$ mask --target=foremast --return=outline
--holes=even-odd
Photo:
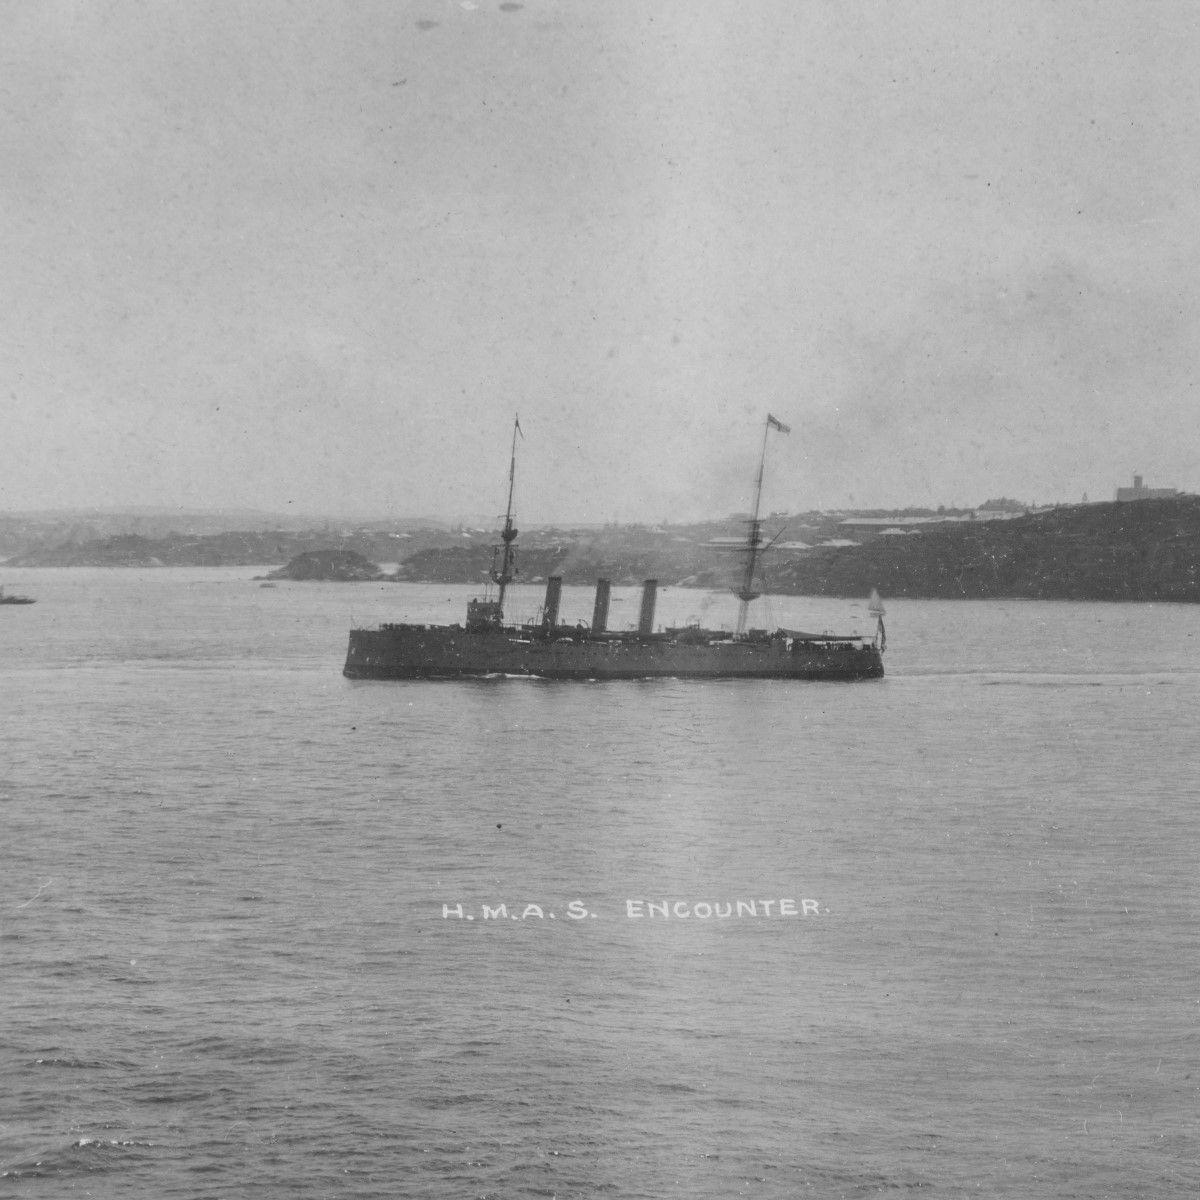
[[[500,535],[502,543],[499,570],[494,561],[490,575],[498,590],[496,602],[497,614],[497,622],[502,621],[504,600],[507,587],[515,576],[515,553],[514,542],[518,535],[518,531],[513,522],[513,503],[515,480],[515,452],[517,437],[519,433],[523,436],[519,423],[519,416],[515,416],[514,421],[510,458],[509,484],[504,525]]]
[[[514,421],[510,463],[508,497],[503,529],[500,534],[501,545],[494,547],[492,565],[489,571],[489,580],[499,588],[496,597],[491,596],[489,587],[485,589],[485,597],[468,600],[466,629],[470,632],[485,634],[501,630],[503,623],[503,605],[507,588],[517,575],[514,544],[518,533],[513,521],[513,505],[515,478],[515,454],[517,434],[523,436],[517,417]]]
[[[738,635],[744,634],[747,626],[749,605],[762,594],[755,589],[755,573],[758,560],[763,550],[762,523],[760,515],[766,451],[769,432],[773,428],[782,433],[790,433],[790,428],[768,412],[765,423],[756,482],[753,514],[748,524],[747,544],[745,548],[746,563],[740,588],[735,591],[739,601],[736,631]]]

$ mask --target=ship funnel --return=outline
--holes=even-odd
[[[558,623],[561,595],[562,577],[557,575],[548,577],[543,612],[543,623],[550,628],[554,628]]]
[[[654,579],[644,580],[638,630],[639,634],[650,634],[653,630],[658,582]]]
[[[609,612],[610,594],[610,583],[608,579],[601,578],[597,580],[594,607],[591,626],[592,633],[602,633],[606,631]]]

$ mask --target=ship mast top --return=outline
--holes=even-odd
[[[515,576],[514,552],[513,543],[519,533],[513,522],[513,501],[515,481],[515,450],[518,433],[523,437],[518,415],[514,419],[510,459],[509,486],[504,526],[500,535],[503,545],[499,569],[493,568],[491,576],[498,587],[497,608],[502,613],[506,588]]]
[[[762,594],[754,589],[754,573],[762,548],[762,522],[760,518],[761,498],[764,475],[766,449],[769,431],[773,428],[786,435],[791,429],[768,412],[765,422],[759,464],[757,474],[753,515],[749,523],[746,549],[746,564],[740,588],[735,593],[739,600],[739,605],[736,631],[739,635],[745,633],[750,603]]]

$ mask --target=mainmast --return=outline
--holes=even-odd
[[[748,615],[749,604],[762,594],[754,589],[754,577],[757,561],[763,544],[760,511],[768,433],[772,427],[783,433],[790,433],[790,428],[768,412],[765,422],[756,485],[753,515],[749,523],[746,551],[746,563],[741,586],[735,593],[739,599],[739,606],[736,631],[739,635],[745,632]]]
[[[503,545],[499,570],[492,568],[491,577],[498,587],[497,606],[499,611],[498,615],[502,616],[503,604],[507,586],[515,576],[514,551],[513,543],[519,533],[513,523],[513,500],[515,480],[515,449],[518,432],[523,438],[518,415],[514,419],[510,460],[509,485],[504,526],[500,534]]]

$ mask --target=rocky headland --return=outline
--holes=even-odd
[[[262,577],[268,581],[281,580],[338,582],[370,582],[384,580],[386,576],[379,566],[358,553],[345,550],[321,550],[302,553],[292,558],[285,566]]]

